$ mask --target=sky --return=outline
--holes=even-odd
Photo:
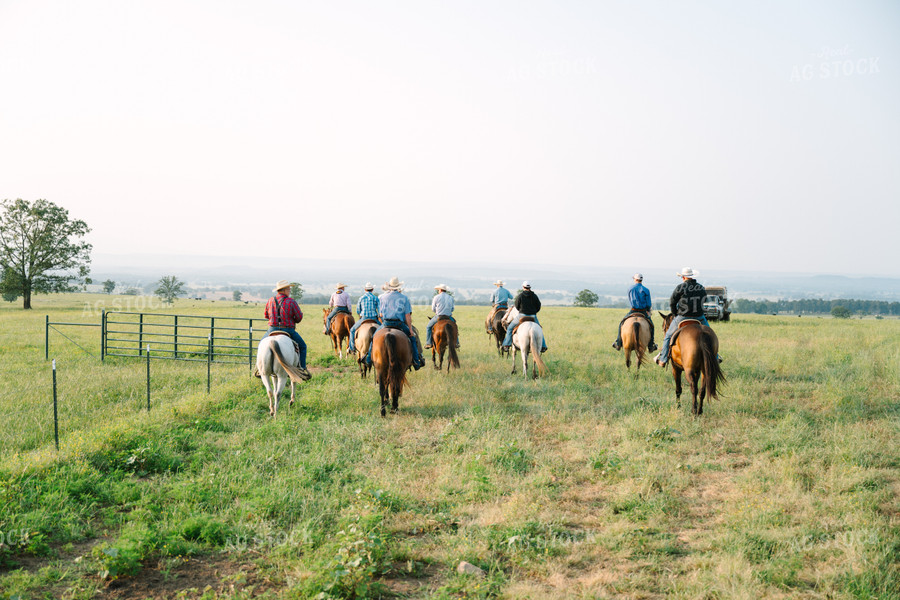
[[[297,258],[298,266],[324,259],[578,265],[632,269],[675,268],[900,276],[900,4],[894,1],[628,2],[427,1],[367,2],[0,0],[0,199],[48,199],[89,224],[95,253]]]

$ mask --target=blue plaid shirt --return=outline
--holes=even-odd
[[[373,319],[377,318],[379,310],[379,298],[372,293],[367,291],[364,295],[360,297],[357,307],[357,312],[361,319]]]

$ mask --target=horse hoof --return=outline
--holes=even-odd
[[[400,409],[395,409],[393,408],[390,410],[391,414],[395,415],[398,414],[399,410]]]
[[[380,412],[380,413],[383,418],[386,417],[386,411],[383,407]]]

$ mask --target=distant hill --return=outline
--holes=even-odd
[[[189,291],[230,299],[232,290],[242,290],[245,299],[267,298],[275,281],[285,279],[301,282],[307,294],[328,295],[338,281],[346,284],[355,296],[368,280],[379,286],[395,274],[405,282],[405,288],[416,303],[428,302],[435,284],[446,283],[460,300],[486,300],[494,288],[493,281],[501,277],[512,291],[519,288],[523,280],[529,280],[546,304],[571,304],[579,290],[589,289],[599,295],[601,305],[624,301],[630,283],[633,269],[544,265],[532,266],[504,263],[431,263],[405,262],[308,260],[275,258],[143,255],[100,255],[94,256],[91,276],[96,283],[112,278],[121,286],[137,287],[150,293],[162,275],[174,275],[187,282]],[[860,277],[833,274],[763,273],[701,269],[700,283],[727,286],[731,297],[755,299],[851,298],[894,301],[900,300],[900,278]],[[677,283],[676,270],[643,269],[644,281],[656,300],[667,297]]]

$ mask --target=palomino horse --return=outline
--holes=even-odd
[[[434,368],[437,370],[442,370],[445,351],[449,350],[448,373],[451,367],[460,368],[456,346],[458,339],[458,328],[456,323],[450,318],[441,318],[435,324],[432,329],[433,334],[432,357]],[[440,360],[440,364],[436,363],[436,358],[439,354]]]
[[[626,367],[630,369],[631,363],[631,354],[633,350],[636,353],[637,361],[637,369],[646,362],[646,353],[650,338],[650,331],[647,319],[638,315],[634,315],[626,319],[622,325],[622,347],[625,353],[626,361]]]
[[[274,419],[277,415],[279,398],[289,379],[291,383],[291,396],[290,405],[294,403],[295,393],[295,384],[309,379],[309,376],[302,373],[298,370],[300,358],[289,335],[282,333],[276,332],[260,340],[257,353],[257,369],[267,393],[269,404],[270,414]]]
[[[541,327],[536,321],[528,320],[519,323],[512,336],[513,356],[513,368],[511,374],[516,374],[516,356],[518,352],[522,352],[524,376],[528,378],[528,355],[533,354],[532,378],[537,378],[539,372],[542,377],[549,372],[541,357],[541,350],[543,343],[543,332]],[[508,327],[511,322],[519,314],[517,309],[511,308],[503,318],[504,324]]]
[[[331,328],[330,335],[335,353],[339,358],[343,358],[343,345],[345,338],[349,349],[350,331],[355,322],[352,314],[342,312],[338,312],[331,321]],[[327,321],[327,317],[330,312],[329,308],[323,308],[323,323]]]
[[[673,334],[670,344],[670,357],[676,389],[676,399],[679,405],[682,391],[681,374],[685,372],[690,385],[693,400],[692,415],[703,415],[703,401],[707,393],[710,398],[718,398],[716,385],[725,383],[725,378],[718,361],[718,338],[712,329],[695,320],[686,320],[680,324],[679,329]],[[664,330],[667,330],[675,314],[664,314],[660,312],[663,322]],[[702,375],[702,385],[699,384]]]
[[[385,417],[388,398],[391,402],[391,412],[395,414],[398,410],[398,402],[404,387],[407,383],[406,372],[412,365],[412,357],[409,339],[401,330],[389,327],[385,327],[375,332],[372,350],[372,359],[381,400],[381,416]]]
[[[504,351],[501,345],[506,333],[506,326],[504,323],[504,318],[507,313],[507,309],[499,309],[496,311],[489,315],[490,321],[486,320],[486,329],[489,329],[495,340],[498,353],[498,356],[503,356]],[[505,352],[508,357],[509,351],[507,349]]]
[[[356,329],[354,345],[356,349],[357,361],[359,367],[361,378],[366,379],[368,372],[373,368],[365,360],[375,329],[380,325],[376,320],[369,320],[364,322]]]

